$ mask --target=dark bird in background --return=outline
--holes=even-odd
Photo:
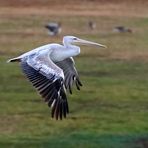
[[[49,29],[48,30],[48,34],[51,36],[54,36],[60,34],[62,30],[61,25],[61,24],[59,21],[58,23],[54,22],[52,22],[48,23],[46,26],[45,24],[45,28]]]
[[[88,23],[88,27],[92,30],[94,30],[96,27],[96,23],[92,21],[89,21]]]
[[[127,28],[123,26],[118,26],[114,27],[113,31],[115,32],[124,33],[129,32],[127,33],[132,33],[132,30],[129,28]]]

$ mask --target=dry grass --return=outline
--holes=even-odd
[[[140,0],[136,1],[132,0],[128,1],[129,0],[124,1],[114,0],[109,1],[101,0],[103,1],[91,0],[81,0],[83,1],[78,0],[74,1],[70,0],[71,1],[61,0],[51,0],[47,1],[47,0],[42,1],[38,0],[25,1],[23,0],[11,0],[13,1],[5,0],[1,0],[0,8],[1,6],[0,16],[5,17],[5,15],[11,16],[36,15],[49,16],[53,15],[60,16],[75,16],[73,15],[80,16],[112,16],[139,17],[147,17],[148,15],[147,10],[148,2],[145,0]],[[59,12],[60,9],[60,14]]]

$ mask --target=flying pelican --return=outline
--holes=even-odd
[[[60,31],[62,30],[61,27],[61,23],[50,22],[52,23],[47,23],[49,24],[45,25],[45,29],[46,27],[48,29],[48,33],[50,36],[54,36],[62,32]]]
[[[41,46],[23,54],[19,56],[8,60],[7,62],[20,62],[21,67],[23,72],[37,90],[40,94],[46,103],[48,103],[48,106],[51,107],[51,117],[54,118],[59,119],[66,118],[67,113],[69,113],[69,109],[66,94],[66,90],[68,90],[71,94],[72,92],[72,86],[74,82],[78,90],[80,90],[80,86],[82,86],[77,70],[76,70],[74,61],[72,57],[77,55],[80,54],[80,47],[73,44],[77,43],[95,45],[101,47],[106,47],[105,45],[99,44],[94,42],[88,41],[72,36],[64,36],[63,39],[63,45],[58,44],[54,43]]]

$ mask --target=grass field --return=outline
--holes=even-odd
[[[113,0],[109,3],[102,1],[100,3],[96,1],[76,1],[76,4],[70,9],[73,2],[69,1],[59,13],[55,8],[61,8],[57,1],[51,6],[49,2],[46,5],[39,0],[34,6],[34,1],[27,3],[23,7],[18,0],[9,1],[2,1],[0,8],[0,60],[0,76],[1,80],[0,87],[0,147],[17,148],[48,148],[46,147],[55,148],[84,148],[148,148],[148,65],[148,31],[147,2],[143,0],[139,1],[133,5],[127,6],[132,3],[132,0],[121,3],[119,1]],[[77,68],[83,83],[83,86],[80,92],[74,89],[73,95],[68,95],[69,99],[70,113],[67,119],[59,121],[50,118],[50,110],[46,104],[42,101],[40,97],[25,78],[21,71],[18,63],[6,63],[6,60],[27,51],[44,44],[55,42],[60,43],[63,36],[68,34],[77,36],[81,38],[90,40],[107,45],[107,49],[100,49],[89,47],[81,47],[81,54],[75,58]],[[63,28],[62,32],[59,36],[53,37],[49,37],[44,26],[48,21],[61,21]],[[133,33],[115,33],[112,31],[113,27],[119,25],[123,25],[133,29]],[[86,24],[90,19],[97,23],[97,28],[91,32]],[[43,5],[41,10],[39,4]]]

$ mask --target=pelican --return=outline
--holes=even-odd
[[[23,72],[42,97],[49,107],[51,107],[51,117],[56,119],[60,119],[65,118],[69,112],[68,102],[67,100],[66,91],[70,92],[72,95],[72,87],[75,82],[75,84],[77,89],[79,90],[82,85],[81,81],[80,81],[78,73],[75,67],[75,63],[73,57],[78,55],[79,53],[80,55],[80,47],[74,44],[83,44],[94,45],[100,47],[105,47],[107,46],[101,44],[89,41],[84,40],[77,37],[71,36],[64,36],[63,39],[63,45],[53,43],[41,46],[23,54],[19,56],[8,60],[7,62],[20,62],[21,67]]]

